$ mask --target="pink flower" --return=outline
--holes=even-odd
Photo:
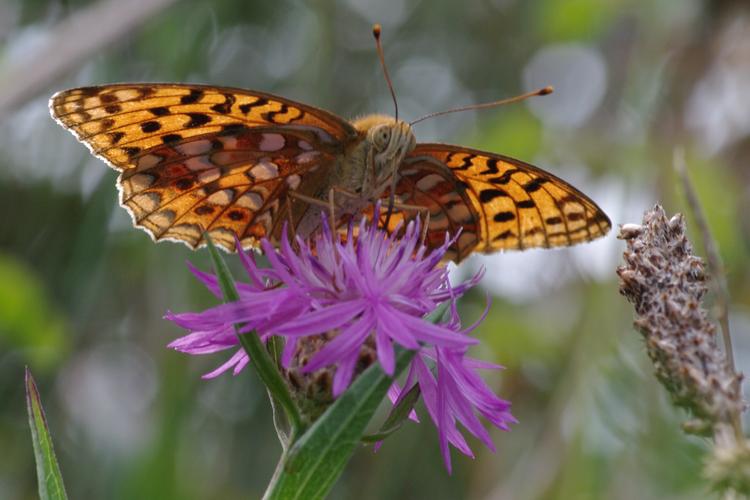
[[[418,352],[410,365],[405,389],[418,382],[429,414],[439,431],[442,454],[450,471],[449,443],[467,455],[474,456],[454,424],[458,422],[493,450],[492,441],[476,415],[481,414],[494,425],[505,430],[514,420],[509,411],[510,403],[496,397],[476,373],[477,369],[498,367],[466,357],[467,347],[478,342],[467,335],[474,327],[461,331],[454,300],[479,281],[481,272],[462,285],[450,286],[446,267],[438,265],[446,251],[456,241],[447,237],[443,245],[429,253],[420,240],[420,224],[417,220],[388,234],[363,220],[358,228],[350,228],[345,239],[331,233],[324,218],[321,232],[308,244],[297,237],[294,249],[285,234],[277,251],[267,239],[260,244],[271,266],[259,269],[252,255],[239,252],[249,278],[248,283],[238,283],[239,300],[196,313],[167,314],[166,318],[191,332],[168,346],[188,354],[209,354],[228,349],[238,349],[227,361],[204,377],[214,377],[230,369],[236,374],[249,362],[246,352],[239,348],[233,325],[240,324],[242,333],[254,331],[266,342],[271,336],[281,336],[286,342],[280,361],[286,369],[290,366],[299,344],[309,337],[326,335],[326,341],[301,368],[301,373],[310,373],[326,367],[335,367],[332,392],[335,398],[349,386],[366,342],[375,348],[378,362],[387,374],[393,375],[395,366],[395,345]],[[453,305],[450,321],[441,325],[423,319],[445,300]],[[217,296],[221,296],[216,277],[191,267],[191,271]],[[401,393],[395,384],[389,394],[396,400]],[[377,207],[374,220],[379,220]]]

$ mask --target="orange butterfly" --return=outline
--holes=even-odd
[[[541,169],[512,158],[458,146],[417,143],[410,124],[386,115],[372,115],[350,122],[320,109],[262,92],[204,85],[143,83],[105,85],[65,90],[50,98],[50,114],[96,155],[120,173],[117,181],[122,205],[129,211],[135,225],[146,230],[154,240],[182,241],[194,249],[204,244],[204,230],[218,246],[233,251],[235,233],[246,248],[255,246],[263,236],[278,240],[286,220],[295,233],[307,237],[319,227],[321,211],[333,203],[339,222],[369,211],[374,199],[396,201],[380,222],[392,228],[399,220],[415,217],[420,211],[430,216],[425,239],[429,247],[443,244],[446,232],[463,231],[446,257],[458,261],[475,252],[566,246],[603,236],[612,227],[608,218],[594,202],[568,183]]]

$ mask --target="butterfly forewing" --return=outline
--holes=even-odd
[[[544,247],[568,246],[603,236],[611,226],[609,219],[599,207],[585,195],[561,179],[536,167],[511,158],[461,147],[441,144],[418,144],[416,149],[406,157],[399,170],[400,177],[396,190],[397,198],[402,204],[424,207],[430,216],[427,240],[432,247],[444,241],[446,231],[454,232],[461,227],[462,233],[451,251],[450,259],[461,260],[473,251],[486,252]],[[392,220],[400,219],[398,214]]]
[[[50,103],[52,115],[98,156],[120,171],[121,202],[131,213],[135,224],[144,228],[156,239],[176,239],[195,247],[203,243],[202,234],[207,230],[219,245],[231,250],[236,233],[245,246],[254,246],[259,238],[278,232],[284,217],[292,218],[300,210],[299,201],[293,211],[289,191],[313,191],[329,176],[334,159],[357,134],[349,123],[327,112],[268,94],[238,89],[195,85],[161,84],[122,84],[74,89],[55,94]]]

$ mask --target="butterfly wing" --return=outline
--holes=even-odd
[[[166,84],[118,84],[72,89],[55,94],[50,101],[50,113],[64,127],[69,130],[97,156],[119,172],[120,202],[130,212],[135,225],[144,228],[155,240],[168,239],[181,241],[195,248],[203,243],[202,233],[207,230],[217,244],[231,251],[235,232],[245,246],[254,246],[259,238],[278,233],[283,217],[299,217],[300,201],[289,197],[293,190],[308,195],[324,182],[335,160],[350,142],[357,139],[357,132],[348,122],[328,112],[269,94],[239,89],[198,85]]]
[[[534,166],[512,158],[462,147],[442,144],[418,144],[415,150],[406,157],[400,167],[395,197],[403,204],[420,208],[430,216],[426,242],[433,247],[441,245],[445,240],[446,230],[453,234],[461,227],[462,233],[446,257],[458,261],[475,251],[486,253],[503,250],[522,250],[527,248],[568,246],[603,236],[612,227],[608,217],[591,199],[563,180]],[[414,217],[417,210],[401,210],[392,216],[389,226],[397,223],[400,219]]]

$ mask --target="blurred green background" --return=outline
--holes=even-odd
[[[393,112],[390,98],[375,53],[370,26],[382,22],[385,50],[403,118],[409,119],[455,106],[497,99],[552,83],[556,94],[505,108],[440,117],[415,126],[418,140],[455,143],[520,157],[567,179],[597,201],[616,223],[639,222],[643,210],[659,201],[671,212],[686,210],[671,166],[674,149],[682,146],[726,265],[732,301],[731,317],[739,368],[750,371],[750,218],[750,8],[745,0],[481,0],[433,2],[425,0],[217,1],[0,1],[0,499],[36,498],[35,470],[24,405],[23,367],[28,364],[38,379],[70,498],[228,499],[259,498],[280,454],[264,392],[250,372],[204,381],[198,377],[226,359],[221,355],[191,358],[164,348],[181,331],[161,318],[166,310],[200,310],[215,301],[186,271],[186,259],[208,269],[208,256],[173,243],[153,244],[116,204],[115,174],[48,117],[47,100],[53,92],[74,86],[123,81],[200,82],[265,90],[352,117],[369,112]],[[376,454],[362,448],[330,495],[335,499],[558,499],[705,498],[709,493],[699,474],[706,443],[683,435],[678,427],[685,415],[673,409],[653,377],[638,335],[631,329],[632,309],[618,293],[615,272],[623,246],[612,233],[605,239],[581,247],[472,258],[456,271],[457,279],[483,264],[488,270],[482,285],[494,295],[491,313],[478,332],[484,343],[475,355],[507,366],[502,374],[488,374],[488,382],[511,401],[519,422],[510,433],[492,432],[498,451],[493,455],[474,441],[476,460],[454,453],[454,475],[447,476],[440,459],[436,432],[430,424],[408,424]],[[482,312],[485,291],[479,290],[463,300],[462,315],[470,323]]]

